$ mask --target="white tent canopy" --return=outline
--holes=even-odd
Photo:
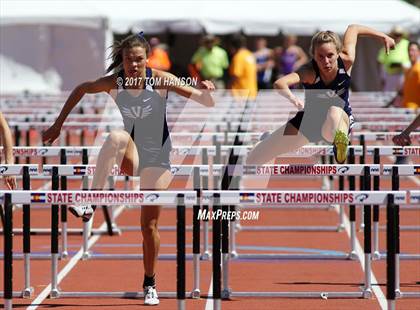
[[[420,30],[420,9],[399,0],[368,0],[364,1],[344,0],[325,0],[313,1],[309,0],[293,1],[211,1],[204,0],[186,1],[32,1],[2,1],[0,7],[1,24],[14,23],[19,19],[26,22],[38,19],[54,18],[56,22],[72,24],[76,18],[83,24],[82,18],[102,17],[108,20],[113,31],[120,33],[141,29],[148,33],[157,33],[168,31],[179,33],[199,33],[205,31],[209,33],[222,34],[230,33],[242,30],[247,34],[276,35],[279,31],[290,32],[300,35],[309,35],[319,29],[329,29],[342,33],[350,23],[358,23],[373,27],[378,30],[388,32],[394,25],[399,25],[411,32],[416,32]],[[85,25],[91,22],[84,20]]]
[[[0,4],[0,54],[16,63],[30,67],[43,76],[48,72],[57,72],[61,79],[63,90],[69,90],[82,81],[95,78],[104,73],[105,49],[110,45],[113,33],[124,33],[143,30],[147,35],[169,32],[177,34],[197,34],[205,32],[222,35],[242,31],[248,35],[277,35],[281,32],[309,36],[319,29],[328,29],[342,34],[349,24],[358,23],[386,32],[396,25],[401,26],[411,33],[420,33],[420,10],[400,0],[316,0],[251,1],[247,0],[215,1],[202,0],[188,1],[132,1],[88,0],[38,1],[2,0]],[[362,70],[353,70],[354,76],[361,76],[357,80],[363,87],[357,89],[375,89],[376,80],[364,72],[374,72],[374,62],[367,61],[375,58],[378,46],[373,46],[375,42],[369,41],[370,48],[363,51],[363,57],[359,57]],[[17,78],[9,88],[10,82],[2,83],[0,92],[18,89]],[[178,54],[177,60],[191,56]],[[23,81],[22,90],[27,85]]]

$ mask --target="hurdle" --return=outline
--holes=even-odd
[[[23,253],[22,257],[24,261],[24,287],[21,292],[18,292],[14,295],[19,295],[25,298],[30,298],[33,293],[33,288],[30,284],[30,254],[31,250],[30,237],[31,232],[30,229],[30,206],[27,204],[23,204]],[[23,179],[22,186],[24,190],[30,190],[30,180],[31,176],[38,174],[38,165],[0,165],[0,176],[11,175],[22,175]],[[6,219],[8,215],[3,215],[3,208],[0,204],[0,213],[2,221],[2,232],[4,235],[7,230],[6,223]],[[0,257],[6,259],[6,251]]]
[[[4,251],[5,255],[4,265],[5,285],[3,294],[5,309],[12,309],[13,285],[13,262],[12,233],[13,223],[12,204],[17,203],[30,204],[35,203],[48,204],[52,204],[51,213],[52,223],[51,246],[51,289],[50,298],[85,296],[110,297],[143,297],[143,293],[133,292],[63,292],[59,290],[57,277],[59,256],[58,251],[58,206],[62,204],[81,203],[89,203],[119,205],[127,203],[138,206],[145,205],[160,205],[177,204],[177,227],[177,292],[161,292],[159,296],[166,297],[177,297],[177,300],[179,309],[185,309],[185,205],[192,205],[197,203],[196,191],[180,191],[176,192],[166,191],[92,191],[88,192],[84,191],[51,191],[0,191],[0,197],[5,206],[6,213],[5,222],[5,247]],[[58,184],[58,173],[54,173],[55,178],[54,183]]]
[[[406,191],[346,191],[348,192],[336,191],[325,192],[319,191],[266,191],[204,191],[202,198],[205,201],[213,201],[215,194],[220,195],[220,205],[230,205],[253,204],[257,206],[272,204],[277,204],[282,205],[291,203],[292,200],[299,196],[304,197],[305,203],[318,204],[361,204],[365,205],[378,204],[388,204],[388,196],[393,197],[395,203],[402,204],[406,204]],[[259,292],[233,292],[229,286],[229,278],[227,273],[229,262],[235,259],[229,255],[223,256],[226,261],[222,264],[223,286],[222,296],[226,299],[233,297],[267,297],[320,298],[370,298],[372,294],[370,274],[370,268],[371,260],[365,259],[365,267],[364,286],[363,291],[359,292]],[[369,259],[370,251],[366,246],[370,244],[369,240],[365,244],[365,256]],[[228,238],[224,233],[222,238]],[[219,202],[214,199],[214,203]],[[225,221],[226,226],[229,221]]]

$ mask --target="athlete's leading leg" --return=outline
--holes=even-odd
[[[277,156],[283,154],[293,151],[309,143],[308,139],[297,130],[293,125],[288,122],[284,125],[272,133],[265,139],[257,144],[249,153],[247,157],[246,164],[249,165],[258,165],[265,164]]]

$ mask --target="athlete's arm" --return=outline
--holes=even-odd
[[[411,140],[409,136],[411,132],[415,130],[419,127],[420,127],[420,113],[412,122],[409,126],[398,135],[394,137],[393,136],[393,141],[395,144],[403,146],[412,144],[411,143]]]
[[[55,122],[48,130],[43,133],[43,141],[50,144],[57,138],[60,132],[62,126],[64,122],[68,115],[77,104],[83,97],[86,94],[105,92],[109,93],[115,86],[116,73],[112,75],[103,77],[95,81],[91,81],[85,82],[79,85],[73,90],[68,98],[65,103],[58,117]]]
[[[289,87],[300,82],[305,83],[313,83],[315,78],[315,74],[313,71],[311,63],[308,63],[303,66],[296,72],[291,73],[280,78],[274,82],[274,88],[277,89],[280,94],[288,99],[292,103],[300,110],[304,107],[304,103],[292,93]]]
[[[184,97],[189,98],[205,106],[210,107],[214,107],[215,103],[210,93],[210,92],[215,90],[215,87],[211,81],[201,81],[199,85],[200,89],[195,88],[185,83],[186,81],[181,79],[170,73],[163,71],[153,69],[153,74],[159,81],[159,88],[168,90],[169,91],[173,91],[180,95]]]
[[[376,38],[382,41],[385,47],[385,50],[388,55],[390,49],[394,48],[395,44],[394,40],[392,38],[385,34],[368,27],[357,25],[351,24],[347,29],[344,35],[343,42],[343,49],[340,55],[344,62],[345,66],[347,72],[351,72],[350,71],[355,59],[356,51],[357,40],[359,35],[362,35]]]
[[[13,149],[12,137],[10,129],[2,113],[0,111],[0,140],[2,141],[3,147],[3,153],[5,157],[5,163],[8,164],[14,164],[13,151],[12,147]],[[16,180],[14,176],[5,176],[4,180],[9,189],[13,189],[16,188]]]

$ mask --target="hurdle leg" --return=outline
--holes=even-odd
[[[213,310],[221,310],[221,242],[220,238],[221,232],[221,224],[220,217],[216,216],[216,219],[213,219],[213,229],[212,233],[213,239],[213,260],[212,264],[213,268]],[[217,194],[215,194],[213,207],[213,211],[216,215],[220,208],[220,196]]]
[[[355,205],[350,205],[350,231],[350,246],[351,248],[349,258],[353,260],[357,259],[358,258],[356,250],[356,209]]]
[[[211,256],[211,253],[209,249],[209,221],[206,219],[204,219],[203,224],[203,239],[204,247],[202,256],[202,260],[209,260]],[[203,208],[204,214],[208,214],[209,210],[209,206],[208,205],[204,205]]]
[[[83,222],[83,247],[82,245],[83,250],[82,259],[85,260],[89,259],[91,256],[91,254],[88,249],[88,244],[89,238],[91,234],[93,223],[93,222],[94,214],[88,222]]]
[[[193,284],[193,288],[191,293],[191,297],[195,299],[200,298],[200,225],[201,223],[199,217],[200,203],[196,203],[198,204],[193,205],[193,217],[192,221],[193,225],[193,271],[194,275]],[[194,167],[193,176],[193,186],[199,199],[201,195],[200,187],[201,183],[200,176],[200,171],[199,167]]]
[[[24,288],[22,292],[22,298],[30,298],[35,290],[30,285],[30,254],[31,250],[30,237],[30,227],[31,223],[30,218],[30,204],[23,204],[23,246],[24,268]],[[23,167],[23,190],[30,190],[30,182],[29,171],[28,167]]]
[[[222,221],[222,267],[223,285],[221,293],[221,299],[230,299],[229,278],[229,262],[230,258],[229,249],[229,218],[223,218]],[[232,206],[228,206],[224,205],[222,208],[224,214],[228,214],[229,208],[232,212]]]
[[[364,213],[364,225],[365,223],[364,232],[364,237],[365,267],[365,279],[364,298],[371,298],[372,294],[371,279],[371,248],[372,250],[371,241],[371,205],[363,205]],[[367,166],[365,166],[363,179],[363,190],[370,191],[371,189],[371,185],[370,168]]]
[[[177,252],[177,303],[179,310],[185,310],[185,257],[185,239],[186,235],[185,230],[185,209],[184,194],[178,194],[177,197]]]
[[[339,207],[339,224],[337,228],[338,231],[343,231],[344,229],[344,206],[340,204],[338,207]],[[340,191],[344,191],[344,176],[339,176],[339,189]]]
[[[4,203],[5,214],[4,233],[4,291],[4,309],[9,310],[13,309],[13,304],[12,300],[13,296],[13,213],[11,201],[11,194],[5,194]]]

